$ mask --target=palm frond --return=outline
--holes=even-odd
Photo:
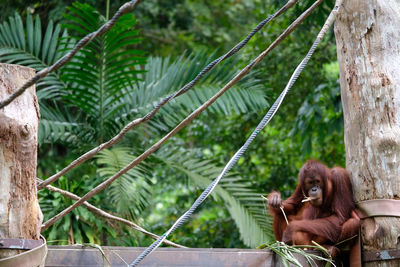
[[[137,78],[137,74],[141,72],[138,68],[138,64],[143,64],[145,59],[142,52],[133,48],[140,41],[137,31],[132,29],[136,22],[132,14],[128,14],[121,17],[113,28],[103,36],[97,38],[85,47],[81,49],[71,61],[62,69],[63,73],[62,78],[68,85],[69,91],[66,97],[71,103],[85,113],[89,117],[88,121],[93,122],[96,129],[96,136],[93,137],[100,141],[106,137],[110,137],[118,131],[114,122],[114,117],[124,104],[121,100]],[[105,18],[101,15],[92,7],[86,4],[74,3],[69,9],[69,14],[65,17],[71,22],[64,26],[72,32],[76,33],[76,37],[69,37],[76,42],[83,36],[88,34],[96,30],[105,22]]]
[[[173,62],[168,58],[150,57],[145,67],[146,72],[140,76],[143,78],[134,85],[135,90],[125,97],[125,103],[129,99],[133,106],[125,105],[121,113],[124,118],[132,118],[132,114],[139,115],[144,114],[150,110],[164,98],[171,93],[179,89],[196,77],[204,67],[216,57],[214,52],[210,54],[205,51],[201,51],[193,54],[183,55]],[[187,93],[180,96],[163,107],[154,119],[148,123],[156,133],[158,131],[163,131],[177,124],[191,112],[206,101],[218,91],[237,74],[237,60],[229,60],[222,63],[203,78],[196,87]],[[256,78],[257,73],[251,73],[217,100],[210,108],[205,111],[205,115],[212,113],[226,116],[251,112],[266,108],[269,104],[266,100],[266,92],[261,84],[259,79]],[[125,120],[118,118],[121,122]]]
[[[85,139],[80,130],[83,126],[81,123],[77,123],[75,119],[64,108],[64,111],[58,107],[52,108],[47,105],[43,105],[41,108],[41,112],[42,118],[40,121],[38,135],[38,142],[39,146],[45,143],[52,143],[77,144],[82,143],[82,139]]]
[[[247,182],[235,173],[229,173],[217,186],[213,194],[214,196],[222,198],[226,204],[227,208],[239,229],[243,242],[250,247],[255,247],[262,243],[269,242],[274,240],[272,233],[271,222],[271,218],[266,213],[262,198]],[[202,188],[207,187],[220,173],[222,168],[217,166],[211,161],[198,159],[192,154],[187,152],[181,153],[174,149],[174,153],[159,152],[160,159],[164,161],[167,165],[186,174],[194,183]]]
[[[30,14],[27,15],[25,28],[20,16],[16,13],[13,17],[9,17],[9,21],[6,21],[0,24],[0,62],[12,64],[17,64],[33,68],[38,71],[52,65],[61,55],[56,56],[56,52],[59,47],[59,40],[61,29],[59,25],[54,26],[51,20],[46,29],[44,37],[42,39],[42,31],[40,18],[37,15],[34,21]],[[59,78],[57,73],[51,73],[37,83],[37,93],[41,106],[44,99],[55,99],[64,93],[64,84]]]
[[[48,67],[57,61],[64,53],[60,51],[64,48],[66,44],[61,44],[60,39],[68,37],[65,30],[61,35],[61,28],[59,24],[55,25],[50,21],[42,37],[42,31],[41,22],[38,15],[34,20],[29,13],[26,18],[25,27],[20,16],[16,13],[14,17],[10,17],[8,21],[3,22],[0,26],[0,61],[6,63],[13,64],[17,64],[33,68],[38,71]],[[78,132],[78,124],[71,118],[67,119],[57,107],[55,101],[61,98],[65,93],[65,84],[60,78],[57,72],[53,72],[39,81],[36,85],[38,98],[41,112],[41,119],[39,129],[38,142],[40,146],[45,143],[64,142],[62,143],[75,142],[79,139]],[[68,112],[63,113],[68,115]]]
[[[123,216],[137,217],[144,208],[148,206],[148,200],[151,196],[149,175],[143,165],[139,165],[129,171],[111,184],[106,192],[110,202],[116,208],[116,212]],[[116,147],[111,149],[102,151],[96,156],[97,160],[97,164],[99,164],[98,173],[101,177],[107,178],[113,175],[133,160],[135,157],[129,153],[129,149],[125,147]]]

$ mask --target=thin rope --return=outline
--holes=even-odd
[[[77,207],[83,204],[83,202],[89,199],[103,190],[119,177],[137,165],[158,149],[168,140],[205,110],[212,104],[222,95],[234,85],[242,78],[267,55],[271,51],[295,29],[323,0],[318,0],[310,7],[287,28],[269,47],[260,54],[250,63],[244,68],[219,91],[213,96],[183,120],[172,130],[135,159],[119,171],[112,176],[95,187],[70,206],[58,214],[54,216],[42,225],[41,231],[46,229]]]
[[[171,100],[187,92],[207,73],[224,60],[232,56],[244,47],[255,34],[271,21],[283,13],[295,4],[299,0],[289,0],[282,8],[259,23],[242,41],[237,44],[229,51],[225,54],[210,63],[191,81],[179,90],[165,97],[157,104],[155,108],[143,117],[134,120],[125,126],[118,134],[108,141],[94,148],[77,158],[62,170],[48,178],[42,183],[38,185],[38,190],[42,189],[46,186],[56,181],[61,177],[74,168],[85,162],[101,151],[120,141],[125,134],[136,126],[149,120],[166,104]]]
[[[203,192],[197,199],[193,205],[172,225],[172,227],[150,246],[137,257],[129,266],[137,266],[140,262],[160,245],[162,241],[166,238],[175,230],[183,224],[191,215],[194,211],[210,194],[219,182],[225,175],[237,162],[257,135],[269,122],[276,113],[280,106],[284,98],[297,79],[309,60],[316,48],[327,31],[334,21],[341,0],[338,0],[334,8],[330,14],[308,53],[295,70],[285,88],[264,117],[242,147],[239,149],[227,164],[221,173]]]

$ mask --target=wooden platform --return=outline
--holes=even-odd
[[[141,262],[140,266],[146,267],[151,266],[159,266],[216,267],[237,267],[241,266],[252,267],[280,266],[276,262],[277,258],[272,252],[267,250],[247,249],[216,249],[194,248],[185,249],[175,248],[159,248]],[[126,266],[132,262],[145,248],[131,247],[101,247],[105,254],[106,260],[102,255],[99,249],[90,247],[72,246],[49,246],[46,262],[46,266],[85,266],[89,267],[94,266]],[[314,266],[325,266],[322,263]]]

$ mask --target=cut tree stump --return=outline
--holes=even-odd
[[[36,184],[37,150],[37,134],[40,115],[35,86],[32,86],[7,106],[0,110],[0,238],[33,239],[40,240],[40,229],[43,217],[38,203]],[[4,100],[28,80],[34,76],[35,72],[33,69],[17,65],[4,64],[0,64],[0,100]],[[0,249],[0,258],[4,258],[18,254],[22,251],[11,249]]]

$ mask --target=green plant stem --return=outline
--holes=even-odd
[[[109,18],[110,0],[107,0],[106,3],[106,19],[108,22]]]

